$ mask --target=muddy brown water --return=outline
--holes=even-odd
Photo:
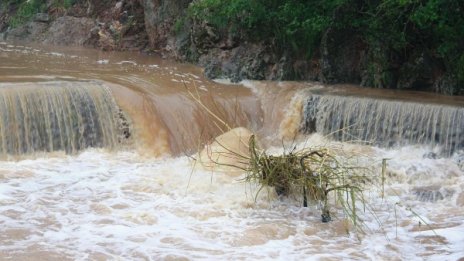
[[[419,146],[387,149],[333,142],[317,135],[310,137],[307,143],[321,145],[334,144],[353,153],[368,154],[374,166],[384,158],[390,159],[384,199],[377,201],[377,191],[369,192],[377,217],[365,217],[371,230],[365,235],[346,234],[350,226],[342,215],[329,225],[318,223],[317,208],[302,209],[293,201],[268,201],[274,196],[265,194],[256,201],[249,187],[230,175],[200,170],[192,176],[192,166],[188,157],[227,129],[239,126],[249,128],[260,137],[264,147],[282,146],[283,139],[296,144],[301,137],[301,123],[306,119],[305,110],[310,96],[330,97],[324,108],[356,103],[351,100],[361,96],[364,105],[381,100],[391,112],[399,104],[425,104],[416,110],[420,113],[439,111],[443,108],[459,112],[464,106],[464,97],[449,97],[426,93],[366,89],[353,86],[325,86],[315,83],[248,81],[241,85],[223,84],[205,79],[200,68],[136,53],[107,53],[84,49],[35,46],[22,46],[0,43],[0,92],[2,156],[0,163],[0,259],[23,260],[184,260],[206,259],[359,260],[454,260],[464,256],[462,231],[464,227],[463,192],[463,171],[458,157],[423,158],[429,151]],[[415,197],[414,191],[431,189],[441,195],[436,202],[423,202]],[[356,116],[342,107],[334,111],[348,119]],[[428,226],[410,212],[410,208],[427,217]],[[452,119],[453,129],[460,130],[461,124]],[[320,121],[324,128],[329,121]]]
[[[110,89],[119,107],[126,113],[131,124],[136,146],[154,155],[191,153],[206,140],[210,139],[225,131],[227,127],[242,126],[258,130],[262,124],[254,120],[261,118],[262,111],[258,100],[249,89],[237,86],[231,87],[218,84],[204,79],[200,69],[190,65],[173,63],[154,56],[140,55],[136,53],[101,53],[93,50],[77,49],[55,49],[47,51],[30,48],[19,48],[1,52],[0,81],[5,88],[9,85],[19,86],[15,83],[26,82],[30,86],[36,83],[38,88],[55,83],[65,85],[83,85],[87,81],[91,85],[99,85]],[[8,48],[6,44],[1,48]],[[67,51],[64,55],[61,51]]]

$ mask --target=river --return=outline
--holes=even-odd
[[[0,260],[7,260],[358,260],[464,260],[464,98],[414,92],[364,89],[353,86],[325,86],[315,83],[248,81],[237,84],[204,79],[200,68],[137,53],[116,53],[74,48],[28,46],[0,43]],[[382,188],[372,187],[364,191],[369,207],[361,215],[366,230],[358,232],[350,226],[342,212],[335,212],[333,222],[321,223],[318,206],[303,208],[299,198],[278,198],[271,190],[262,192],[256,197],[257,185],[244,182],[244,173],[227,170],[213,170],[197,166],[198,154],[215,137],[234,127],[245,127],[255,133],[263,147],[273,153],[308,147],[326,147],[345,155],[380,175],[383,159],[388,159],[385,184]]]

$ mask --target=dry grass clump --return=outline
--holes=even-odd
[[[339,206],[357,228],[359,226],[357,208],[358,203],[364,205],[365,201],[363,195],[364,185],[368,183],[367,168],[352,166],[347,163],[342,162],[326,148],[315,150],[305,149],[282,154],[277,156],[269,155],[263,150],[259,149],[256,144],[255,137],[251,136],[249,143],[250,154],[248,171],[245,180],[249,182],[257,182],[262,185],[258,193],[266,186],[270,186],[275,187],[277,194],[282,196],[299,195],[303,198],[303,206],[307,206],[309,201],[320,205],[321,211],[322,222],[328,222],[332,219],[330,206]],[[335,201],[330,205],[332,199]]]

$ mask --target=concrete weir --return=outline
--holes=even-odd
[[[415,102],[333,95],[310,95],[304,107],[304,115],[302,131],[306,133],[318,132],[340,141],[360,141],[384,147],[390,147],[417,144],[422,144],[440,147],[443,154],[449,155],[456,151],[464,148],[464,108],[446,105],[432,104]]]
[[[108,148],[116,148],[123,138],[129,137],[123,127],[123,118],[108,88],[100,83],[92,81],[55,81],[49,82],[0,83],[0,155],[20,155],[38,152],[64,151],[68,153],[74,153],[89,147]]]

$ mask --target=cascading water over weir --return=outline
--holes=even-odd
[[[464,148],[464,108],[452,106],[435,104],[425,104],[421,103],[357,97],[347,97],[332,95],[311,95],[304,106],[303,133],[311,133],[315,132],[323,134],[340,141],[362,142],[383,147],[397,147],[407,145],[420,144],[434,146],[438,146],[442,154],[449,156],[454,152]]]
[[[55,81],[53,82],[16,83],[0,83],[0,152],[0,156],[28,154],[38,152],[64,151],[68,153],[74,153],[89,147],[116,149],[130,134],[126,118],[116,103],[108,87],[96,81]],[[331,95],[310,94],[303,108],[303,117],[300,131],[304,134],[317,132],[339,141],[363,142],[383,147],[401,146],[411,144],[419,144],[439,146],[443,154],[448,155],[464,147],[464,108],[452,106],[356,97],[346,97]]]
[[[55,81],[53,82],[15,83],[0,83],[0,156],[29,154],[39,152],[64,151],[68,153],[74,153],[90,147],[115,149],[129,133],[122,127],[124,120],[108,88],[96,82],[86,81]]]

